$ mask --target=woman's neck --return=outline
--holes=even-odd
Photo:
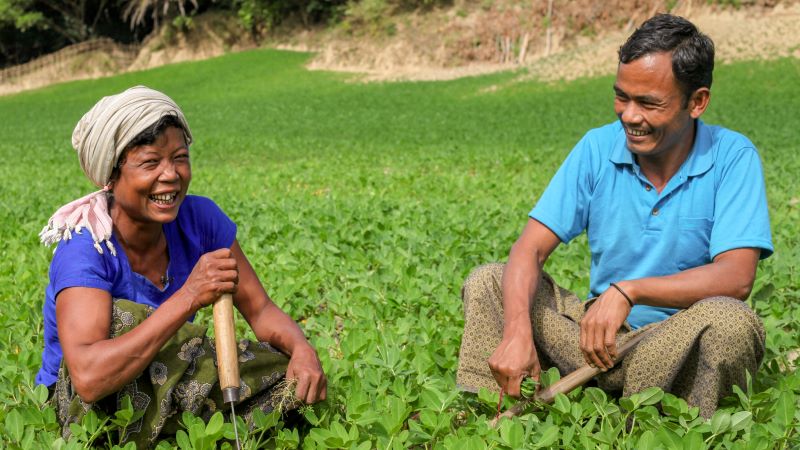
[[[127,252],[133,252],[139,254],[145,254],[157,249],[164,236],[162,223],[147,223],[139,222],[131,218],[122,212],[119,208],[112,206],[110,213],[114,229],[114,233]]]

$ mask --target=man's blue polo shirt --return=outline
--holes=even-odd
[[[741,134],[716,126],[708,126],[698,119],[695,143],[688,157],[660,194],[645,177],[627,147],[624,131],[619,121],[588,132],[570,153],[529,215],[553,231],[565,244],[586,230],[591,253],[590,296],[598,296],[608,288],[611,282],[672,274],[709,263],[719,254],[732,249],[748,247],[761,249],[761,258],[767,258],[773,251],[762,167],[755,146]],[[675,313],[677,309],[635,305],[627,319],[633,329],[664,319]]]

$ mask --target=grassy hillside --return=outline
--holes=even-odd
[[[665,396],[663,416],[647,405],[661,399],[641,400],[637,425],[629,437],[619,424],[626,419],[615,403],[580,391],[564,400],[567,409],[528,415],[492,432],[484,423],[492,414],[492,395],[460,396],[453,385],[462,321],[459,292],[462,279],[479,263],[502,260],[527,219],[526,215],[569,150],[586,130],[613,121],[611,77],[560,84],[511,83],[510,73],[445,82],[366,84],[351,83],[345,75],[303,70],[309,55],[274,51],[253,51],[98,80],[69,83],[0,99],[3,138],[0,144],[0,221],[4,226],[0,263],[2,310],[0,321],[0,443],[18,446],[28,436],[47,447],[57,436],[51,409],[39,407],[47,392],[32,389],[41,351],[41,309],[51,250],[38,245],[37,234],[55,208],[92,190],[69,144],[73,126],[97,99],[139,83],[165,91],[183,107],[194,133],[192,193],[213,197],[239,226],[238,238],[273,298],[301,323],[320,354],[329,377],[329,402],[303,411],[312,423],[280,433],[281,446],[303,439],[305,447],[395,447],[443,445],[448,448],[515,447],[528,432],[526,441],[576,447],[605,442],[613,447],[679,440],[709,444],[738,440],[764,446],[797,445],[796,393],[800,392],[800,375],[779,372],[786,351],[799,346],[800,310],[796,305],[800,283],[800,207],[797,177],[800,172],[800,146],[795,122],[800,106],[800,61],[792,59],[718,67],[711,106],[704,120],[743,132],[757,145],[764,161],[776,254],[760,265],[754,304],[768,327],[768,355],[748,394],[733,400],[715,422],[705,423],[678,401]],[[546,268],[560,283],[583,295],[588,291],[588,255],[584,236],[557,250]]]

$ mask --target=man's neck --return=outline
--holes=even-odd
[[[678,171],[689,155],[693,146],[696,133],[697,125],[695,121],[692,125],[691,139],[687,139],[678,146],[669,151],[654,155],[634,155],[640,167],[642,174],[651,182],[658,193],[664,189],[670,180]]]

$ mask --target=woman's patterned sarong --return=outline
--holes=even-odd
[[[624,359],[620,365],[597,377],[598,386],[608,391],[620,391],[627,396],[655,386],[685,399],[689,405],[699,407],[701,415],[707,418],[713,414],[720,399],[731,394],[733,385],[746,386],[746,371],[754,375],[764,355],[765,333],[760,318],[743,302],[729,297],[713,297],[701,301],[661,322],[632,331],[626,322],[617,335],[617,347],[644,330],[653,330]],[[475,392],[482,387],[498,392],[499,387],[491,373],[487,361],[502,339],[503,315],[501,282],[504,265],[495,263],[477,267],[467,279],[462,290],[465,318],[465,328],[460,351],[457,384],[462,389]],[[543,275],[530,313],[535,345],[543,368],[556,366],[563,376],[584,365],[585,361],[580,348],[580,321],[588,305],[572,293],[558,286],[547,274]]]
[[[123,440],[135,442],[138,448],[148,448],[162,436],[175,434],[181,427],[179,422],[185,410],[207,421],[217,410],[226,411],[231,407],[223,401],[218,379],[214,341],[206,336],[206,327],[186,322],[162,348],[144,372],[116,393],[90,404],[83,402],[73,389],[66,366],[63,361],[50,403],[55,406],[65,439],[70,437],[69,423],[78,423],[91,410],[111,416],[122,407],[124,398],[128,395],[135,410],[145,412],[142,417],[124,430]],[[266,413],[275,410],[283,399],[276,388],[285,377],[288,360],[286,356],[266,343],[241,340],[238,346],[240,376],[241,380],[240,401],[236,406],[237,413],[249,423],[253,411],[257,408]],[[114,299],[110,334],[111,338],[123,335],[133,329],[155,310],[151,307],[126,300]],[[289,405],[281,404],[283,410],[297,408],[291,400]]]

